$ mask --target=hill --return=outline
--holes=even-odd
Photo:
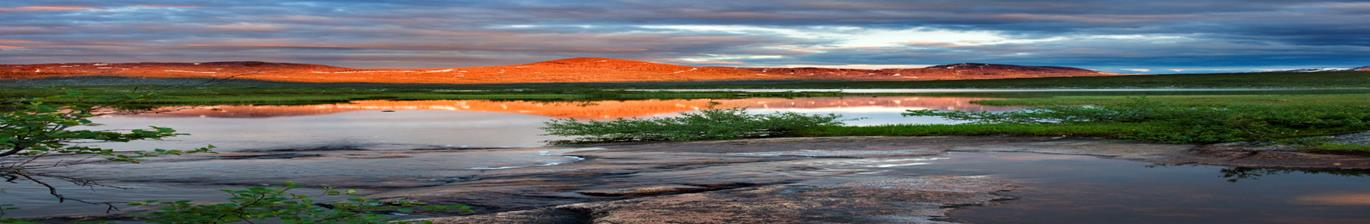
[[[697,81],[778,80],[883,81],[952,80],[1056,77],[1109,76],[1114,74],[1069,67],[1030,66],[990,64],[960,64],[942,65],[923,68],[873,69],[701,67],[607,58],[570,58],[533,63],[513,65],[418,69],[358,69],[321,65],[246,61],[236,62],[173,63],[84,63],[0,65],[0,79],[24,79],[66,77],[101,76],[147,78],[188,78],[239,79],[292,82],[331,83],[343,82],[356,83],[486,84],[497,83],[573,83],[596,82],[674,82]]]

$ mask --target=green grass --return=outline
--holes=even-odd
[[[1370,145],[1355,144],[1349,143],[1332,143],[1331,142],[1316,144],[1307,146],[1307,151],[1324,153],[1343,154],[1370,154]]]
[[[814,137],[837,136],[972,136],[983,135],[1100,137],[1162,143],[1280,142],[1370,130],[1370,94],[1363,93],[1305,94],[1248,94],[1223,95],[1166,95],[1158,96],[1112,95],[1097,96],[1075,95],[1029,98],[1016,98],[981,101],[985,104],[1027,106],[1029,110],[1005,112],[969,112],[923,111],[909,113],[918,116],[938,116],[971,122],[967,124],[943,125],[901,125],[865,126],[811,125],[781,133],[772,133],[765,136],[791,136]],[[615,121],[634,125],[603,123],[594,125],[584,124],[575,132],[551,132],[555,134],[574,136],[642,136],[650,133],[679,131],[696,132],[712,132],[746,126],[741,124],[758,122],[739,118],[730,120],[714,120],[692,123],[655,122],[651,120]],[[1365,151],[1364,146],[1311,142],[1297,144],[1311,151],[1326,152]],[[678,141],[703,139],[637,138],[615,138],[611,141]],[[759,137],[755,135],[712,135],[708,140]]]
[[[1305,138],[1357,132],[1370,130],[1370,94],[1311,94],[1307,95],[1205,95],[1183,96],[1071,96],[993,100],[981,102],[985,104],[1031,106],[1030,110],[1005,112],[972,112],[916,111],[908,114],[922,116],[939,116],[973,123],[950,125],[899,125],[864,127],[824,127],[797,131],[802,136],[918,136],[943,135],[1083,136],[1104,137],[1152,142],[1177,143],[1209,143],[1251,141],[1284,142]],[[1325,143],[1308,144],[1300,143],[1311,150],[1330,151],[1363,150],[1363,147]]]
[[[806,115],[795,113],[750,114],[740,109],[720,109],[685,113],[679,116],[635,119],[621,119],[606,121],[587,121],[572,119],[561,119],[550,121],[543,129],[551,135],[574,137],[574,139],[558,143],[647,142],[652,141],[684,141],[713,140],[781,136],[791,135],[795,131],[809,128],[841,125],[839,117],[835,115]]]
[[[570,101],[654,99],[710,99],[768,97],[812,97],[890,95],[967,96],[1002,98],[977,102],[984,105],[1018,106],[1058,109],[1076,107],[1071,114],[1026,114],[1050,119],[1076,115],[1096,118],[1119,111],[1090,111],[1077,109],[1085,105],[1151,113],[1145,119],[1121,120],[1082,120],[1058,123],[981,123],[957,125],[905,125],[862,127],[823,126],[800,129],[784,134],[795,136],[833,136],[998,135],[1061,136],[1095,136],[1157,142],[1202,143],[1229,141],[1266,141],[1364,131],[1370,118],[1370,72],[1324,72],[1320,73],[1260,73],[1132,76],[983,80],[838,82],[826,81],[747,81],[668,83],[583,83],[472,85],[414,85],[346,83],[336,84],[283,83],[239,80],[203,85],[203,80],[142,80],[111,78],[84,78],[0,83],[0,96],[6,102],[78,91],[92,99],[141,92],[155,95],[136,103],[146,106],[169,105],[264,104],[313,104],[375,99],[406,100],[515,100]],[[619,89],[713,88],[1090,88],[1172,88],[1267,88],[1300,89],[1296,91],[1189,92],[1098,92],[996,93],[882,94],[803,93],[669,92],[632,92]],[[1139,96],[1152,103],[1153,111],[1126,107]],[[1356,148],[1352,146],[1324,145],[1331,150]]]
[[[1261,73],[1160,75],[980,80],[926,81],[750,81],[603,83],[492,84],[470,85],[328,83],[290,83],[244,80],[175,79],[144,79],[101,77],[58,78],[34,80],[0,81],[0,99],[10,101],[27,98],[57,95],[74,90],[89,96],[125,95],[131,92],[153,93],[157,96],[141,102],[152,105],[269,104],[305,104],[330,103],[370,99],[417,100],[458,99],[513,100],[543,100],[554,101],[652,99],[775,97],[805,97],[851,95],[913,95],[907,94],[772,93],[682,92],[634,92],[618,91],[625,89],[725,88],[791,88],[795,89],[866,88],[1239,88],[1312,88],[1317,90],[1283,92],[1279,94],[1306,94],[1365,93],[1370,86],[1370,72],[1323,72],[1319,73]],[[1044,99],[1052,103],[1071,101],[1108,101],[1108,95],[1183,95],[1196,94],[1231,95],[1250,94],[1254,92],[1180,93],[1168,92],[1134,93],[959,93],[917,94],[934,96],[943,95],[1005,97],[1017,98],[1080,95],[1086,96],[1064,99]],[[1023,101],[985,102],[991,104],[1037,105],[1042,102]],[[1198,100],[1189,96],[1182,97]]]
[[[1300,106],[1345,105],[1356,106],[1370,104],[1370,94],[1364,93],[1347,93],[1341,92],[1321,93],[1317,92],[1289,93],[1272,93],[1195,94],[1165,95],[1139,95],[1135,93],[1124,95],[1104,95],[1064,96],[1058,95],[1027,98],[1016,98],[978,101],[977,104],[1005,106],[1053,106],[1076,105],[1114,105],[1129,102],[1128,98],[1143,97],[1149,100],[1172,105],[1199,106]]]
[[[797,131],[794,136],[811,137],[866,136],[981,136],[1004,135],[1029,136],[1082,136],[1105,137],[1117,137],[1124,133],[1148,131],[1159,129],[1159,127],[1147,125],[1089,124],[1056,125],[1052,124],[965,124],[963,125],[893,125],[871,126],[829,126],[806,129]]]

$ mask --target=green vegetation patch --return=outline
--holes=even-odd
[[[783,136],[789,135],[798,130],[820,127],[842,125],[838,115],[808,115],[793,113],[751,114],[739,109],[720,109],[685,113],[679,116],[637,119],[620,119],[608,121],[585,121],[573,119],[562,119],[550,121],[544,129],[551,135],[576,137],[563,143],[626,142],[653,141],[679,141],[712,140]]]
[[[974,112],[921,110],[907,112],[906,116],[933,116],[969,122],[955,125],[898,125],[867,127],[826,127],[801,131],[804,136],[885,135],[904,136],[929,135],[996,135],[1063,136],[1091,136],[1166,143],[1207,143],[1253,141],[1285,141],[1298,138],[1330,135],[1370,130],[1370,106],[1365,95],[1321,96],[1302,96],[1169,96],[1163,99],[1110,97],[1071,97],[1031,99],[1012,99],[993,102],[999,105],[1039,105],[1024,110],[1001,112]],[[1311,148],[1355,150],[1360,148],[1345,145],[1321,144]]]

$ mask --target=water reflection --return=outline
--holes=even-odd
[[[1238,168],[1198,165],[1152,166],[1144,162],[1117,160],[1087,156],[1010,153],[953,153],[945,160],[936,161],[929,165],[904,167],[900,169],[924,173],[980,174],[1008,178],[1023,183],[1023,187],[1004,193],[1018,199],[980,207],[961,208],[952,212],[951,220],[972,223],[1061,223],[1063,219],[1073,223],[1368,223],[1370,215],[1365,212],[1370,204],[1370,172],[1346,170],[1305,170]]]
[[[599,119],[631,118],[683,112],[711,108],[744,108],[760,110],[788,110],[800,112],[838,112],[859,113],[882,112],[901,112],[908,109],[927,109],[972,111],[1005,110],[1010,107],[983,106],[971,102],[988,98],[957,97],[832,97],[828,98],[757,98],[735,99],[679,99],[572,101],[549,102],[545,101],[442,100],[404,101],[376,100],[363,100],[337,104],[260,106],[238,105],[184,107],[166,107],[140,114],[141,116],[180,117],[253,118],[331,114],[352,111],[391,111],[414,110],[491,112],[524,114],[558,118]]]
[[[975,105],[973,101],[986,99],[965,97],[829,97],[821,98],[678,99],[590,101],[576,102],[461,100],[398,101],[368,100],[334,104],[308,105],[241,105],[165,107],[142,113],[110,116],[94,119],[105,126],[100,129],[118,129],[141,128],[151,125],[170,127],[191,135],[172,138],[168,141],[109,144],[108,147],[135,149],[166,148],[192,148],[213,144],[221,151],[253,150],[346,149],[488,148],[493,147],[535,147],[560,138],[546,135],[540,129],[545,121],[558,118],[607,119],[664,116],[708,108],[743,108],[760,113],[783,111],[822,114],[833,113],[860,120],[849,121],[848,125],[931,124],[957,122],[936,117],[904,117],[899,114],[910,109],[933,109],[979,111],[1012,109],[1005,107]]]
[[[1370,176],[1370,171],[1360,170],[1319,169],[1288,169],[1266,168],[1234,167],[1220,169],[1222,176],[1229,182],[1237,182],[1244,179],[1249,179],[1254,180],[1264,176],[1287,174],[1323,174],[1339,176],[1346,176],[1359,177]]]

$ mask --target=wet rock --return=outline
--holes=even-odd
[[[593,196],[629,197],[632,196],[646,196],[666,194],[688,193],[706,191],[716,188],[687,185],[677,185],[659,185],[628,188],[608,189],[597,189],[577,191],[577,193]]]
[[[1012,185],[1000,180],[976,176],[936,176],[904,177],[865,176],[822,179],[791,184],[775,185],[614,201],[572,204],[538,209],[470,216],[427,219],[436,223],[546,223],[548,217],[564,218],[571,223],[832,223],[944,223],[936,220],[945,216],[948,209],[957,206],[978,205],[1005,198],[993,193],[1012,189]]]

